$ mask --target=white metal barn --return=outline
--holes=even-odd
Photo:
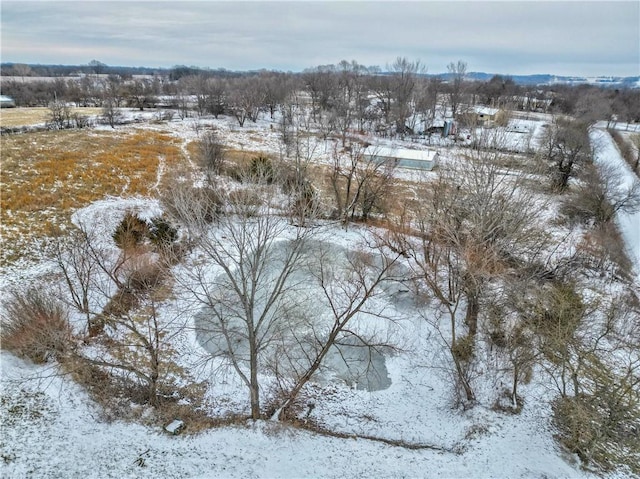
[[[11,97],[3,95],[0,95],[0,108],[11,108],[16,106],[14,101]]]
[[[415,150],[403,148],[397,148],[368,146],[364,154],[365,159],[371,161],[384,162],[393,161],[397,167],[430,171],[438,164],[439,153],[431,150]]]

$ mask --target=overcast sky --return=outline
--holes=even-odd
[[[469,71],[509,74],[548,73],[562,75],[640,75],[640,3],[636,0],[612,2],[469,1],[465,2],[393,1],[272,2],[166,1],[1,1],[1,62],[56,64],[86,64],[95,59],[109,65],[168,67],[179,65],[246,70],[263,68],[296,71],[322,64],[336,63],[343,59],[384,67],[400,56],[422,61],[431,73],[444,72],[449,61],[467,61]]]

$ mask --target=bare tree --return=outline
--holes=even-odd
[[[284,330],[290,327],[286,312],[295,306],[295,292],[299,287],[293,274],[305,261],[305,245],[312,233],[312,228],[292,228],[285,219],[268,210],[268,206],[259,196],[245,190],[227,198],[228,214],[222,215],[214,227],[207,220],[190,213],[201,210],[192,206],[192,201],[182,206],[186,209],[180,217],[188,221],[187,227],[202,253],[202,260],[189,269],[181,282],[193,295],[196,301],[206,309],[199,328],[206,337],[205,342],[211,356],[221,357],[229,362],[249,391],[252,419],[261,418],[260,381],[259,377],[265,351]],[[217,268],[219,273],[212,273],[211,267]]]
[[[451,354],[458,380],[468,402],[475,398],[471,383],[469,367],[472,360],[482,303],[487,282],[503,276],[507,271],[536,257],[544,245],[544,236],[537,230],[535,216],[544,205],[534,201],[534,197],[524,189],[525,174],[507,175],[500,170],[500,154],[493,150],[477,150],[463,162],[443,167],[437,180],[428,185],[429,189],[416,205],[409,205],[408,211],[416,216],[407,226],[406,233],[395,234],[396,249],[405,253],[413,260],[419,286],[426,288],[448,319],[448,331],[440,333]],[[439,332],[439,320],[432,322]]]
[[[597,167],[590,164],[584,167],[581,176],[581,183],[569,195],[565,200],[562,210],[572,219],[586,223],[591,222],[598,226],[611,222],[618,212],[633,213],[640,209],[640,180],[632,181],[629,185],[622,172],[612,165],[601,165]]]
[[[335,68],[332,64],[325,66],[320,66],[303,72],[303,79],[305,87],[311,98],[312,115],[315,120],[318,113],[322,110],[329,110],[333,106],[337,88],[337,77],[335,73]]]
[[[122,121],[123,116],[122,113],[118,107],[116,101],[108,97],[103,103],[101,117],[102,121],[106,123],[113,128]]]
[[[364,145],[354,143],[345,150],[341,151],[335,146],[333,153],[333,163],[330,173],[330,179],[334,195],[337,215],[344,223],[355,220],[357,216],[366,221],[375,208],[384,210],[383,201],[394,180],[395,163],[385,160],[375,159],[375,148],[365,149]]]
[[[536,337],[535,346],[539,353],[538,362],[554,383],[560,396],[553,402],[554,420],[559,431],[559,439],[570,450],[578,455],[585,464],[593,463],[604,468],[611,466],[610,450],[615,449],[619,458],[632,458],[637,449],[637,439],[628,433],[640,423],[640,396],[638,392],[640,365],[637,333],[638,321],[637,299],[629,296],[605,297],[592,291],[587,295],[581,293],[578,282],[571,280],[563,282],[556,281],[531,286],[526,293],[511,297],[521,321],[520,327],[533,331]],[[638,464],[632,459],[628,464]]]
[[[51,129],[63,129],[72,127],[72,115],[70,106],[63,101],[55,100],[49,104],[49,119],[47,123]]]
[[[228,83],[224,79],[218,78],[212,78],[207,81],[207,111],[216,118],[220,115],[225,113],[227,106]]]
[[[590,159],[591,152],[586,124],[573,120],[557,117],[548,128],[543,141],[543,153],[548,161],[552,164],[550,171],[553,187],[562,192],[566,190],[569,184],[569,180],[576,175],[576,168]]]
[[[414,111],[414,95],[417,81],[417,75],[424,73],[425,69],[421,64],[419,60],[412,62],[403,57],[398,57],[391,67],[392,75],[392,86],[393,96],[392,111],[396,132],[404,136],[407,125],[407,121]]]
[[[318,144],[315,138],[307,134],[304,126],[300,125],[301,121],[298,114],[294,114],[293,106],[289,105],[291,109],[283,110],[283,118],[291,122],[287,125],[283,125],[283,143],[286,142],[285,147],[287,157],[282,159],[279,166],[283,173],[279,175],[284,193],[288,195],[289,211],[293,224],[300,226],[307,226],[308,220],[317,217],[319,205],[318,195],[313,184],[311,171],[314,157]]]
[[[271,120],[273,119],[275,113],[280,105],[282,105],[294,88],[292,75],[279,72],[262,72],[259,76],[260,82],[260,89],[263,93],[264,97],[264,102],[269,111]]]
[[[213,130],[205,133],[199,141],[198,146],[198,162],[210,185],[213,184],[214,177],[220,173],[224,163],[226,150],[223,144],[217,135]]]
[[[611,127],[615,117],[610,100],[603,95],[601,91],[590,91],[581,95],[576,103],[574,114],[575,117],[586,124],[590,125],[600,120],[607,120],[607,128]]]
[[[94,59],[95,60],[90,61],[88,65],[91,70],[93,71],[96,76],[97,77],[103,73],[106,70],[107,66],[105,63],[99,61]]]
[[[253,122],[256,122],[261,108],[264,103],[265,97],[264,93],[260,87],[260,80],[256,77],[244,78],[236,80],[230,85],[229,102],[229,106],[240,127],[243,127],[246,120],[248,119]]]
[[[451,62],[447,67],[449,73],[451,78],[449,84],[449,92],[448,96],[449,100],[449,105],[454,119],[456,118],[459,112],[460,105],[463,100],[464,92],[464,82],[467,71],[467,63],[459,59],[457,63]]]
[[[425,80],[420,82],[416,88],[415,109],[416,113],[422,116],[422,120],[424,128],[426,134],[433,124],[435,120],[439,104],[438,103],[438,97],[442,90],[442,80],[438,78],[432,78],[427,81]]]
[[[362,250],[346,251],[343,257],[336,258],[336,251],[320,243],[307,265],[308,270],[320,289],[320,296],[315,298],[314,303],[321,304],[330,314],[327,320],[323,321],[314,315],[300,329],[307,334],[298,333],[295,337],[295,344],[292,348],[285,345],[281,349],[280,367],[287,370],[291,377],[284,391],[284,400],[277,409],[276,413],[280,419],[290,418],[290,410],[303,389],[319,370],[332,348],[354,344],[350,339],[355,339],[359,347],[372,349],[389,347],[389,343],[380,340],[359,330],[356,323],[371,321],[380,324],[394,319],[379,306],[373,306],[375,299],[384,293],[384,284],[398,279],[396,267],[400,254],[389,251],[381,244],[370,244]]]
[[[134,81],[126,85],[126,89],[129,105],[142,111],[147,107],[152,106],[155,101],[155,94],[152,82],[141,80],[134,80]]]
[[[63,281],[62,297],[86,318],[88,334],[84,341],[91,344],[100,354],[85,355],[81,347],[74,350],[73,359],[80,370],[85,365],[99,368],[115,382],[125,380],[134,395],[139,386],[143,387],[145,399],[153,406],[159,406],[161,388],[170,385],[172,354],[170,343],[172,336],[179,333],[182,327],[177,321],[179,314],[161,319],[159,305],[165,300],[166,292],[165,288],[168,272],[160,255],[151,253],[152,248],[133,244],[121,236],[120,249],[94,232],[94,224],[83,224],[68,238],[59,238],[54,253]],[[121,227],[127,219],[126,215]]]
[[[631,141],[634,146],[636,154],[636,159],[633,165],[633,169],[636,173],[637,175],[639,171],[638,169],[640,165],[640,134],[632,134],[634,135],[630,135],[630,137]]]
[[[91,237],[91,232],[86,228],[81,227],[65,237],[60,233],[53,245],[53,252],[59,270],[62,274],[66,288],[64,297],[70,297],[72,306],[85,317],[87,325],[87,331],[92,331],[93,327],[92,319],[95,312],[91,295],[95,294],[94,283],[99,268],[90,243],[95,243],[95,239]]]
[[[124,89],[122,80],[119,75],[109,75],[106,80],[102,82],[103,93],[103,97],[105,101],[110,101],[115,107],[119,108],[122,106],[124,94]]]
[[[19,64],[13,64],[12,69],[13,71],[16,76],[20,76],[22,79],[23,84],[25,76],[30,76],[32,73],[32,69],[26,64],[17,63]]]
[[[385,75],[377,75],[370,78],[371,88],[376,100],[377,108],[386,126],[389,126],[391,121],[392,106],[394,97],[392,77]]]

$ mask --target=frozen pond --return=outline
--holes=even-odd
[[[264,342],[261,357],[267,367],[277,361],[280,374],[295,375],[308,366],[308,361],[317,351],[319,341],[327,337],[333,318],[319,280],[319,266],[321,257],[325,284],[329,279],[329,291],[335,285],[336,303],[341,303],[339,295],[350,287],[348,266],[352,253],[347,248],[326,242],[312,241],[305,245],[305,262],[289,276],[287,298],[268,319],[270,326],[268,341]],[[378,338],[389,324],[386,319],[369,316],[365,319],[354,318],[353,327],[358,330],[356,335],[343,335],[329,350],[313,380],[323,384],[340,381],[352,387],[372,391],[387,389],[391,384],[386,365],[386,356],[391,353],[388,347],[368,347],[360,338]],[[211,356],[239,358],[239,363],[248,365],[249,349],[246,324],[237,310],[237,298],[231,291],[228,278],[223,274],[212,281],[210,296],[220,299],[216,308],[203,308],[194,318],[198,342]],[[371,306],[377,311],[385,310],[385,314],[405,309],[411,305],[410,293],[400,280],[394,279],[384,283]],[[282,241],[274,245],[269,254],[269,270],[273,275],[265,275],[265,290],[272,284],[290,246],[289,241]],[[368,265],[372,272],[381,265],[381,257],[369,256]],[[393,278],[405,277],[407,270],[403,267],[394,267]],[[263,302],[257,301],[254,310],[255,317],[263,310]],[[261,297],[265,291],[258,291],[256,297]]]

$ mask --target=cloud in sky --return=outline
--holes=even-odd
[[[551,73],[565,75],[640,75],[640,1],[570,1],[566,2],[502,1],[437,2],[433,1],[324,1],[255,2],[185,1],[2,1],[2,61],[50,64],[85,64],[94,59],[113,65],[170,67],[179,64],[243,70],[265,68],[296,71],[313,66],[355,59],[361,64],[385,66],[399,56],[422,60],[433,73],[445,71],[447,63],[461,59],[467,62],[470,70],[512,74]]]

